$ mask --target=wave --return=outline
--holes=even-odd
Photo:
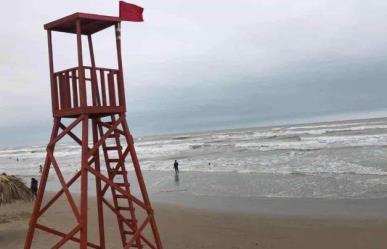
[[[329,123],[317,125],[307,125],[309,124],[293,126],[286,127],[286,129],[290,130],[307,129],[319,129],[323,128],[342,127],[350,127],[356,125],[368,125],[386,124],[386,123],[385,119],[384,121],[368,121],[354,122],[352,121],[340,123]]]
[[[375,170],[373,168],[368,171],[366,170],[356,171],[356,170],[345,172],[346,171],[336,170],[308,171],[300,171],[294,170],[296,171],[280,170],[264,170],[242,169],[206,169],[188,168],[180,169],[180,172],[189,172],[212,173],[228,173],[251,174],[263,174],[282,175],[305,176],[317,176],[321,177],[325,176],[329,177],[333,176],[348,175],[374,176],[387,176],[387,172],[383,171]],[[145,167],[143,170],[172,172],[171,168],[164,169],[166,168],[154,168],[150,169]],[[127,171],[133,171],[131,168]]]
[[[343,128],[337,128],[315,129],[306,129],[298,130],[287,128],[282,128],[277,130],[265,131],[256,131],[253,136],[257,138],[261,138],[277,136],[297,136],[295,135],[304,136],[317,136],[327,134],[334,132],[338,133],[341,132],[357,131],[362,132],[368,130],[376,130],[387,129],[387,125],[364,125],[360,126],[354,126]]]
[[[275,135],[267,137],[264,139],[273,140],[277,140],[294,141],[300,141],[302,140],[301,136],[297,135]]]
[[[150,138],[139,140],[136,144],[137,152],[144,170],[168,171],[172,169],[172,160],[177,159],[182,161],[182,171],[219,172],[225,172],[292,175],[311,175],[315,176],[349,174],[387,176],[385,171],[364,165],[347,162],[335,154],[335,150],[339,149],[355,156],[359,152],[358,147],[365,147],[360,151],[370,151],[381,163],[387,161],[387,153],[382,148],[387,145],[387,134],[383,133],[375,134],[363,134],[369,129],[387,129],[387,125],[379,124],[366,125],[362,123],[354,126],[352,122],[351,127],[347,126],[322,128],[318,127],[313,130],[297,130],[293,127],[267,128],[257,128],[246,130],[216,132],[190,135],[178,135]],[[0,151],[0,172],[7,171],[23,174],[36,174],[38,165],[43,163],[46,152],[44,146],[4,149]],[[74,172],[79,166],[80,147],[68,144],[57,146],[55,156],[62,162],[64,172]],[[360,133],[348,135],[348,131],[357,131]],[[332,134],[338,130],[347,134]],[[374,152],[380,148],[378,155]]]
[[[196,144],[194,145],[190,145],[190,148],[194,150],[199,149],[205,147],[209,147],[212,145],[208,144]]]
[[[192,138],[189,136],[177,136],[179,137],[174,137],[171,139],[176,140],[186,140]]]

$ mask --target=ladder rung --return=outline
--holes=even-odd
[[[116,185],[121,186],[126,186],[126,183],[115,183]]]
[[[120,146],[106,146],[105,149],[108,150],[119,150],[123,148]]]
[[[143,249],[144,248],[143,245],[140,245],[132,244],[130,248],[134,248]]]
[[[107,162],[110,162],[108,163],[113,162],[119,162],[120,159],[107,159]]]
[[[110,134],[106,137],[111,138],[115,138],[116,137],[114,133]]]
[[[126,207],[117,207],[118,210],[125,210],[129,211],[134,210],[134,208]]]
[[[117,185],[122,189],[126,190],[125,184],[118,183],[114,183]]]
[[[120,221],[124,222],[124,224],[128,225],[128,223],[130,227],[132,227],[136,224],[137,220],[127,219],[123,220]]]
[[[109,173],[114,173],[116,175],[122,175],[127,174],[127,171],[119,170],[110,170]]]
[[[129,231],[123,231],[124,234],[133,235],[134,233],[135,232]]]
[[[125,198],[126,200],[127,197],[125,195],[117,194],[114,196],[117,198]]]
[[[140,249],[144,248],[143,245],[139,244],[141,245],[136,244],[132,244],[130,248],[136,248]],[[128,243],[127,241],[126,243]]]

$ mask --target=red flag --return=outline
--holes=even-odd
[[[119,4],[119,15],[120,19],[127,21],[140,22],[144,21],[143,18],[143,10],[145,10],[141,7],[130,3],[123,2],[125,1],[120,1]]]

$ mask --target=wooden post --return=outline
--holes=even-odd
[[[92,36],[90,35],[88,35],[88,41],[90,57],[91,65],[91,78],[92,90],[93,102],[93,106],[100,106],[101,104],[98,86],[98,80],[96,70],[96,66],[94,53],[92,40]]]
[[[88,172],[87,167],[88,169],[88,151],[89,153],[88,144],[88,125],[89,119],[88,115],[84,115],[82,122],[82,147],[81,151],[82,155],[81,164],[81,187],[80,208],[81,212],[80,227],[80,249],[84,249],[87,248],[87,234],[88,236],[87,222],[88,214],[87,210],[88,202]]]
[[[50,30],[47,31],[48,42],[48,46],[49,64],[50,79],[51,87],[51,98],[53,114],[57,111],[58,111],[58,95],[57,91],[56,80],[54,76],[54,66],[53,57],[52,38],[52,31]]]
[[[88,157],[88,115],[84,115],[82,122],[82,147],[81,151],[82,155],[81,162],[81,187],[80,208],[81,212],[80,229],[80,249],[87,248],[87,204],[88,200],[87,191],[88,185],[87,181],[88,181],[87,175],[88,175],[87,169]],[[80,101],[81,107],[85,110],[87,106],[87,100],[85,80],[85,76],[83,64],[82,46],[81,25],[80,20],[77,20],[76,23],[77,41],[78,59],[78,69],[80,89]]]
[[[34,233],[37,223],[38,217],[39,219],[40,210],[43,198],[48,177],[51,164],[51,160],[50,160],[48,155],[47,154],[45,161],[39,186],[38,191],[33,210],[30,221],[26,239],[25,242],[24,249],[30,249],[31,247]],[[54,141],[58,134],[60,121],[60,118],[54,118],[54,123],[49,144]],[[47,149],[54,150],[55,143],[51,146],[47,146]]]
[[[87,99],[86,90],[85,77],[85,73],[83,63],[82,46],[81,25],[80,20],[77,20],[76,23],[77,41],[78,61],[78,66],[79,86],[80,105],[84,110],[87,106]]]
[[[119,73],[118,78],[118,90],[119,102],[119,106],[122,107],[124,112],[126,111],[125,91],[124,82],[122,61],[121,48],[121,30],[120,23],[116,23],[118,24],[115,24],[116,42],[117,58],[118,62],[118,69]]]
[[[98,218],[99,229],[100,249],[105,249],[105,243],[104,222],[103,205],[102,198],[101,183],[101,179],[97,177],[96,178],[96,187],[97,205],[97,209],[99,220]],[[97,124],[98,120],[93,118],[92,123],[93,142],[95,145],[98,141],[98,134],[99,132]],[[95,169],[97,172],[101,172],[100,169],[100,164],[99,151],[98,149],[94,155],[95,165]]]

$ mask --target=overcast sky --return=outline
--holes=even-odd
[[[167,1],[131,1],[145,8],[144,23],[124,23],[122,29],[123,53],[129,120],[134,133],[138,135],[252,125],[266,121],[351,112],[364,112],[387,109],[386,95],[387,91],[387,1],[306,0],[234,1],[223,0],[203,1]],[[64,1],[42,0],[15,0],[2,2],[0,27],[1,31],[0,50],[0,145],[34,144],[45,143],[48,138],[51,124],[51,114],[46,33],[43,29],[43,24],[74,12],[86,12],[110,15],[118,15],[118,1],[96,0],[68,0]],[[54,47],[56,70],[76,65],[75,42],[73,35],[54,34]],[[112,29],[95,36],[97,65],[110,67],[115,64]],[[19,138],[12,138],[12,133],[17,133]]]

